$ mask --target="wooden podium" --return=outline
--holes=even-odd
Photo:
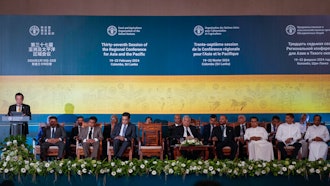
[[[28,116],[2,116],[2,121],[5,122],[9,122],[10,124],[10,135],[22,135],[23,124],[28,122],[30,119],[30,117]]]

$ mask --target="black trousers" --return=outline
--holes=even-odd
[[[277,146],[281,153],[281,159],[285,159],[288,158],[292,159],[296,159],[296,155],[297,156],[300,149],[302,145],[298,142],[297,142],[293,144],[288,146],[294,146],[295,148],[291,156],[288,156],[286,150],[284,149],[285,145],[285,143],[283,142],[278,142],[278,145]]]
[[[113,146],[114,150],[114,154],[115,158],[121,158],[126,149],[131,145],[131,141],[121,141],[117,139],[115,139],[114,142]]]
[[[244,147],[245,143],[243,143],[239,142],[239,157],[240,159],[247,158],[248,157],[246,153],[244,155]]]
[[[225,140],[227,141],[219,142],[216,144],[217,153],[219,158],[222,159],[228,158],[232,160],[236,158],[235,157],[237,150],[238,147],[236,142],[232,141],[231,141]],[[225,156],[222,151],[223,147],[225,147],[228,146],[231,148],[231,152],[230,156]]]

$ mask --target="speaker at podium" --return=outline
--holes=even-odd
[[[30,116],[26,116],[21,112],[11,112],[9,116],[2,116],[2,121],[5,122],[9,122],[10,124],[10,135],[15,135],[13,136],[20,135],[25,135],[23,131],[23,125],[29,121],[30,120]]]

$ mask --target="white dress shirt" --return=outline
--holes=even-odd
[[[16,105],[16,112],[22,112],[22,105]]]
[[[188,131],[190,135],[193,139],[194,137],[190,129],[190,127],[185,127],[184,125],[184,132],[183,137],[187,138],[186,137],[188,136]]]
[[[94,128],[96,127],[89,127],[86,139],[83,140],[83,142],[85,142],[89,139],[93,139],[94,133]],[[91,130],[92,132],[91,134],[92,138],[89,138],[89,134]],[[94,138],[94,141],[98,141],[98,138]]]
[[[275,129],[276,124],[275,126],[272,122],[270,125],[271,125],[271,131],[269,132],[276,132],[276,127]]]
[[[286,145],[291,145],[295,143],[295,142],[301,138],[301,135],[300,128],[299,124],[291,123],[293,124],[284,123],[280,125],[279,126],[277,130],[276,137],[276,138],[278,141],[286,143],[284,142],[289,138],[293,138],[293,140],[288,144]]]
[[[307,124],[305,121],[304,123],[300,124],[302,123],[297,123],[295,124],[299,124],[301,133],[304,134],[306,132],[307,128]]]
[[[214,126],[211,124],[210,125],[210,136],[211,138]]]
[[[267,140],[268,138],[268,134],[266,130],[264,129],[266,128],[260,127],[259,126],[255,128],[251,127],[247,129],[244,136],[244,140],[250,140],[250,138],[254,136],[257,137],[261,137],[262,140]]]
[[[329,139],[329,132],[326,126],[321,125],[317,126],[313,125],[314,126],[311,126],[307,129],[305,137],[306,141],[308,139],[309,142],[312,142],[313,139],[317,137],[318,137],[322,138],[324,142],[327,142]]]
[[[51,134],[50,138],[46,139],[45,138],[45,142],[48,142],[48,139],[52,139],[55,138],[56,128],[57,127],[53,127],[49,128],[51,129],[50,133],[51,131]],[[62,141],[61,137],[60,139],[59,137],[59,141]],[[54,136],[52,135],[54,132]]]
[[[222,127],[223,131],[223,138],[226,138],[227,137],[226,130],[226,125],[223,125],[223,129]]]
[[[123,124],[122,123],[121,128],[119,135],[123,137],[125,137],[126,129],[127,131],[128,124]]]

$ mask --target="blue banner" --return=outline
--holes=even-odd
[[[165,17],[99,16],[0,16],[1,27],[0,32],[0,75],[234,75],[257,74],[330,74],[330,16],[203,16]]]

